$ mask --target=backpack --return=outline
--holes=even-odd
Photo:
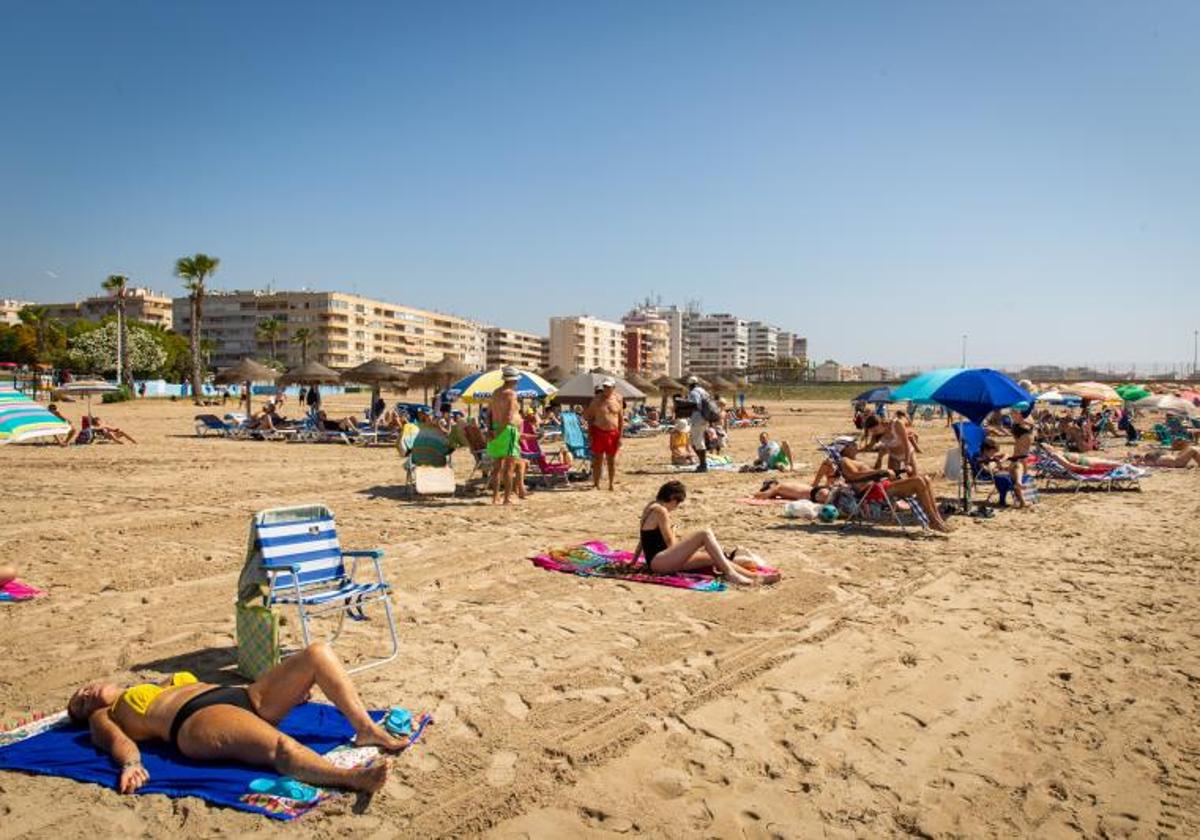
[[[706,395],[701,401],[700,410],[700,414],[706,422],[713,423],[719,421],[721,414],[720,406],[711,397]]]

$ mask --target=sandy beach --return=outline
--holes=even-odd
[[[46,599],[0,607],[0,720],[61,708],[71,690],[89,677],[132,681],[184,668],[212,681],[233,681],[235,588],[253,512],[317,500],[334,508],[345,548],[381,547],[399,610],[401,659],[356,678],[369,706],[403,704],[437,719],[423,743],[394,760],[387,786],[368,803],[339,798],[288,827],[296,836],[533,837],[640,835],[659,837],[970,836],[1197,836],[1200,832],[1200,571],[1200,471],[1160,470],[1137,492],[1046,493],[1033,511],[1003,511],[987,521],[953,517],[949,537],[908,538],[887,527],[851,532],[783,519],[778,508],[735,504],[761,482],[759,475],[684,476],[692,496],[678,516],[682,532],[710,524],[724,542],[751,547],[784,573],[772,588],[714,594],[543,572],[527,560],[537,550],[599,539],[632,549],[639,511],[664,479],[665,437],[627,441],[616,493],[573,488],[539,493],[508,510],[479,497],[413,503],[402,493],[403,471],[395,449],[197,439],[187,402],[144,401],[95,409],[139,440],[138,446],[11,446],[0,449],[6,484],[0,558],[19,563],[24,581],[50,591]],[[263,834],[280,829],[273,821],[187,799],[135,796],[62,779],[0,773],[0,837]],[[772,404],[772,433],[791,442],[806,467],[796,477],[807,484],[819,459],[811,440],[849,427],[845,403]],[[920,427],[925,469],[937,471],[953,437],[942,424]],[[338,647],[350,658],[383,645],[382,625],[354,626]],[[731,449],[740,462],[753,458],[756,430],[736,430]],[[361,409],[361,398],[337,397],[332,413]],[[65,409],[77,422],[82,402]]]

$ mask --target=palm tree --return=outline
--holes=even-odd
[[[300,344],[301,352],[301,365],[306,364],[308,346],[312,338],[312,329],[303,327],[296,330],[292,335],[292,340]]]
[[[128,327],[126,313],[126,303],[129,279],[126,275],[115,274],[107,276],[101,286],[115,298],[118,327],[117,372],[118,383],[127,385],[132,388],[132,373],[129,357]]]
[[[44,361],[47,350],[47,345],[50,331],[58,328],[58,322],[49,316],[49,307],[42,305],[29,305],[21,309],[17,314],[20,321],[34,330],[37,361]],[[35,399],[37,393],[38,375],[33,377],[33,392]]]
[[[205,292],[205,281],[218,269],[220,260],[202,253],[198,253],[190,257],[182,257],[177,260],[175,266],[175,275],[181,279],[188,292],[191,304],[190,346],[192,361],[192,391],[195,404],[199,406],[203,382],[200,346],[202,303]]]
[[[261,340],[265,340],[269,342],[271,350],[271,357],[272,361],[276,361],[277,357],[277,341],[283,329],[283,324],[277,317],[270,317],[259,322],[257,329],[257,337]]]

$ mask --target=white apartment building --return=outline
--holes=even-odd
[[[549,366],[544,364],[547,340],[543,337],[528,333],[492,326],[486,328],[486,367],[490,370],[507,365],[513,365],[524,370],[539,372]]]
[[[295,337],[299,329],[309,331],[307,358],[333,368],[350,368],[376,357],[411,373],[448,355],[475,369],[482,369],[486,361],[486,334],[482,324],[463,318],[338,292],[252,290],[207,293],[203,302],[201,337],[216,345],[210,360],[215,367],[225,367],[246,356],[262,358],[270,355],[270,343],[258,330],[264,320],[275,318],[284,325],[276,342],[277,357],[289,367],[301,363],[303,342]],[[174,319],[177,331],[188,336],[191,328],[190,301],[186,296],[173,299]]]
[[[753,321],[748,324],[749,352],[749,367],[772,364],[782,355],[779,351],[779,343],[780,331],[778,327],[763,322]]]
[[[882,382],[887,381],[891,378],[890,371],[886,368],[875,365],[863,364],[856,367],[857,380],[867,382]]]
[[[625,369],[625,345],[623,324],[585,316],[559,316],[550,318],[549,363],[571,373],[601,368],[623,376]]]
[[[702,315],[689,313],[686,322],[688,349],[687,372],[702,375],[746,370],[749,364],[750,331],[748,322],[728,313]]]
[[[663,306],[647,301],[636,306],[621,320],[627,328],[642,329],[651,334],[649,355],[654,356],[660,352],[658,346],[664,334],[661,326],[665,324],[665,365],[662,359],[654,358],[649,361],[650,367],[656,371],[650,378],[666,375],[676,379],[682,376],[686,368],[687,349],[684,311],[675,306]],[[650,375],[645,370],[642,375]]]
[[[794,333],[788,331],[780,330],[777,337],[777,356],[780,358],[790,358],[793,354]]]
[[[19,312],[27,306],[34,305],[32,302],[12,299],[0,299],[0,323],[9,324],[16,324],[20,323]]]

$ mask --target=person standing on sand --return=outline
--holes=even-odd
[[[589,425],[589,439],[592,457],[593,488],[599,489],[604,463],[608,468],[608,490],[614,490],[616,456],[620,448],[624,408],[624,401],[616,392],[613,378],[606,378],[601,383],[601,391],[595,395],[582,415]]]
[[[491,421],[492,437],[487,446],[487,453],[496,464],[492,498],[493,505],[499,501],[500,484],[504,484],[504,504],[511,504],[512,487],[522,472],[520,468],[520,426],[521,422],[520,407],[516,391],[519,374],[516,369],[506,365],[502,370],[503,385],[493,393],[489,403],[489,416]],[[526,496],[523,481],[517,489],[520,499]]]
[[[710,399],[707,391],[700,386],[697,377],[689,376],[686,383],[689,388],[687,400],[692,405],[692,412],[689,419],[691,441],[692,447],[698,458],[699,464],[694,472],[703,473],[708,471],[707,460],[707,443],[706,438],[709,424],[703,415],[703,406],[706,400]]]

